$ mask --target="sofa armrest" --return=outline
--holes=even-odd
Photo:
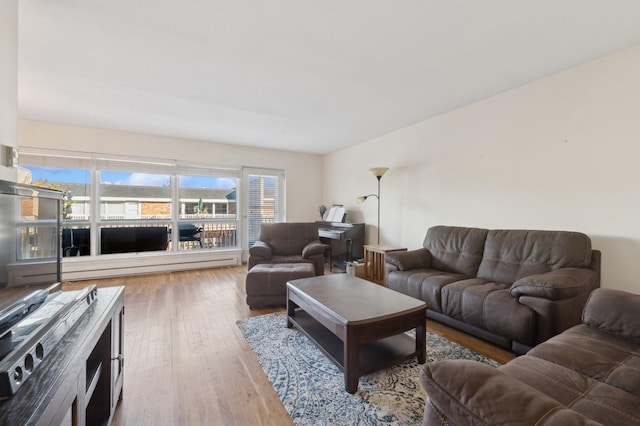
[[[511,287],[511,295],[515,297],[524,296],[528,296],[539,297],[551,300],[557,300],[570,298],[589,291],[597,277],[595,272],[586,268],[562,268],[545,273],[527,276],[520,279],[513,283]]]
[[[591,292],[583,311],[582,318],[582,322],[587,325],[607,332],[633,338],[640,338],[640,295],[617,290],[600,288]]]
[[[254,245],[249,249],[249,255],[254,256],[260,257],[266,260],[270,259],[272,255],[272,250],[271,246],[267,243],[262,241],[255,241]]]
[[[385,262],[394,266],[398,269],[402,271],[414,269],[425,269],[431,267],[432,255],[426,248],[417,249],[417,250],[392,252],[385,254]]]
[[[319,241],[312,241],[303,248],[302,253],[302,258],[307,259],[311,256],[319,254],[324,254],[324,245]]]
[[[536,389],[490,366],[476,361],[462,360],[450,360],[426,363],[420,371],[420,381],[427,393],[429,401],[451,424],[484,425],[507,424],[526,424],[565,425],[570,424],[593,425],[599,424],[570,409]]]

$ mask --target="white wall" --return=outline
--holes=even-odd
[[[17,173],[16,169],[6,167],[5,146],[17,147],[17,90],[18,82],[17,78],[18,66],[18,0],[1,0],[0,5],[0,179],[12,181],[16,181]]]
[[[640,49],[639,45],[437,117],[326,156],[324,166],[325,186],[323,199],[346,204],[351,222],[366,221],[368,241],[375,243],[376,205],[375,198],[357,206],[355,197],[376,191],[376,180],[367,168],[386,165],[391,168],[382,179],[381,242],[411,248],[419,248],[428,227],[439,224],[492,228],[549,229],[581,231],[591,236],[593,248],[603,251],[602,286],[640,293],[640,271],[636,268],[640,260],[640,75]]]
[[[101,154],[124,155],[157,159],[165,159],[223,167],[234,167],[243,166],[280,169],[285,170],[286,192],[286,221],[314,221],[318,219],[317,207],[321,201],[322,181],[319,177],[322,174],[322,157],[318,155],[306,154],[275,150],[261,149],[232,145],[173,138],[86,127],[19,119],[19,148],[41,148],[67,150]],[[318,177],[311,180],[309,176]]]

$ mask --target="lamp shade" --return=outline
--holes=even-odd
[[[389,168],[387,167],[374,167],[369,169],[374,175],[375,176],[379,179],[384,175]]]

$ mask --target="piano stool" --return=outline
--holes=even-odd
[[[276,264],[260,264],[256,265],[248,271],[246,278],[246,302],[250,308],[254,308],[273,305],[286,305],[286,283],[295,279],[313,277],[315,276],[315,269],[313,263],[280,263]]]
[[[332,248],[331,244],[323,244],[325,257],[327,260],[328,258],[329,272],[332,272]]]
[[[349,223],[326,222],[318,221],[318,231],[320,242],[332,246],[329,252],[331,269],[335,265],[339,268],[346,267],[346,263],[355,260],[362,259],[365,233],[365,227],[364,223],[353,224]]]

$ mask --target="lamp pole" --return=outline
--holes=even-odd
[[[381,244],[380,243],[380,183],[382,175],[378,176],[376,176],[377,178],[378,183],[377,200],[378,207],[377,216],[377,245]]]
[[[377,223],[377,244],[380,245],[380,182],[382,177],[388,169],[387,167],[376,167],[369,169],[374,175],[377,178],[378,184],[377,194],[371,194],[363,196],[358,197],[357,201],[359,204],[364,202],[368,198],[371,196],[376,196],[378,204],[377,214],[378,212]]]
[[[380,242],[380,182],[382,177],[387,171],[389,167],[374,167],[369,169],[374,175],[377,178],[378,184],[377,201],[378,199],[378,216],[377,243],[379,246]]]

